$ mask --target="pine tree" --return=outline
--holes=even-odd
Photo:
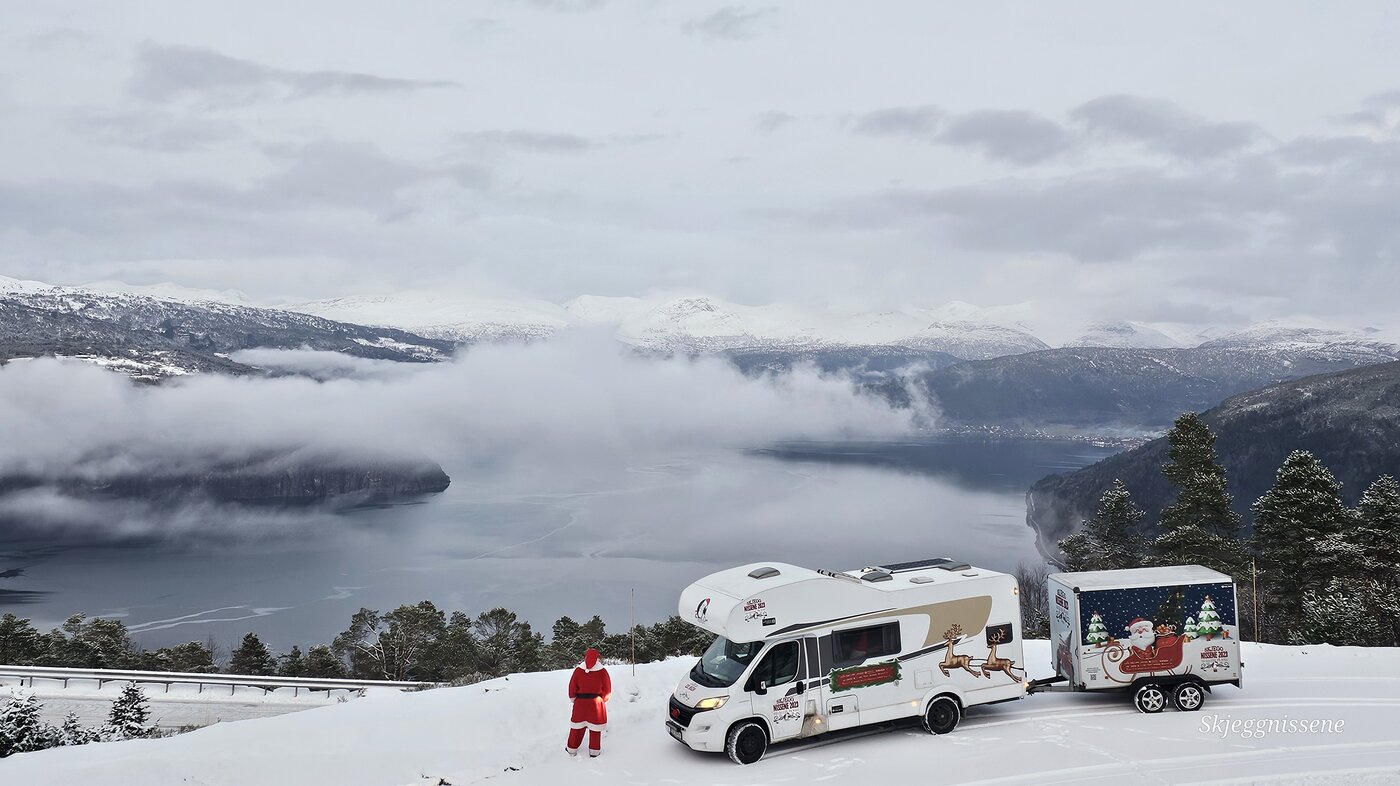
[[[276,672],[274,659],[266,647],[256,635],[250,632],[244,636],[239,646],[231,655],[229,666],[230,673],[243,675],[270,676]]]
[[[58,733],[58,745],[65,746],[83,745],[96,741],[97,734],[92,730],[82,726],[76,713],[70,711],[64,717]]]
[[[42,655],[43,651],[42,641],[39,633],[30,623],[30,619],[18,618],[14,613],[5,613],[0,619],[0,663],[10,665],[33,666]]]
[[[1184,636],[1189,639],[1194,639],[1199,637],[1199,629],[1194,617],[1188,616],[1185,622],[1183,633]]]
[[[1372,483],[1364,493],[1357,507],[1357,525],[1354,531],[1354,541],[1361,549],[1365,558],[1369,564],[1365,566],[1368,575],[1379,580],[1391,579],[1400,583],[1396,568],[1400,563],[1400,482],[1385,474]]]
[[[0,759],[15,754],[37,751],[56,746],[58,742],[58,730],[40,720],[42,705],[32,693],[14,693],[0,711]]]
[[[1101,495],[1095,516],[1083,522],[1081,531],[1066,538],[1058,544],[1066,556],[1066,565],[1069,570],[1103,570],[1136,567],[1142,564],[1144,544],[1136,529],[1144,516],[1143,511],[1135,505],[1129,492],[1121,480],[1115,480],[1114,485]]]
[[[1198,618],[1195,623],[1196,637],[1203,638],[1207,640],[1222,636],[1223,630],[1220,619],[1211,598],[1206,596],[1200,609]]]
[[[155,734],[156,728],[151,722],[148,702],[142,690],[134,683],[128,683],[114,702],[104,731],[107,738],[115,740],[124,740],[148,738]]]
[[[305,677],[306,664],[299,646],[294,645],[289,653],[282,655],[278,660],[278,675],[288,677]]]
[[[1164,465],[1163,472],[1179,490],[1177,501],[1161,512],[1161,527],[1168,532],[1184,525],[1194,525],[1211,534],[1230,539],[1237,537],[1241,517],[1231,508],[1231,497],[1226,491],[1226,475],[1224,467],[1219,463],[1214,446],[1216,437],[1197,413],[1186,413],[1177,418],[1168,434],[1170,463]]]
[[[1305,592],[1327,586],[1335,566],[1316,559],[1319,547],[1341,532],[1350,515],[1340,499],[1341,484],[1310,452],[1294,450],[1277,473],[1275,485],[1254,503],[1254,544],[1261,563],[1261,598],[1269,627],[1268,640],[1283,641],[1302,624]]]
[[[312,646],[307,650],[304,676],[314,678],[334,679],[343,677],[347,674],[344,664],[333,652],[330,646],[322,644]]]
[[[1339,646],[1395,646],[1393,622],[1400,614],[1400,600],[1377,581],[1346,581],[1338,578],[1319,590],[1311,589],[1304,593],[1302,618],[1289,630],[1287,640],[1295,644],[1327,643]]]
[[[1107,630],[1099,613],[1096,610],[1091,616],[1085,638],[1085,643],[1092,645],[1100,645],[1106,642],[1108,638]]]
[[[1162,534],[1151,543],[1152,558],[1148,561],[1154,565],[1201,565],[1232,576],[1242,576],[1247,568],[1249,559],[1247,544],[1236,539],[1215,534],[1193,524],[1182,524]]]

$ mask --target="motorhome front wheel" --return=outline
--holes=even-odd
[[[939,696],[931,702],[925,715],[925,727],[932,734],[945,734],[954,730],[960,720],[961,710],[956,700],[949,696]]]
[[[1167,704],[1167,696],[1160,686],[1148,683],[1138,688],[1135,694],[1134,702],[1137,709],[1142,713],[1151,714],[1161,712]]]
[[[726,750],[730,758],[735,762],[742,765],[752,764],[760,760],[766,751],[768,740],[767,734],[761,725],[752,721],[748,721],[736,725],[729,732],[726,746]]]

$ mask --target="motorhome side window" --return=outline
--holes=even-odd
[[[793,641],[773,646],[764,659],[755,669],[746,686],[748,690],[752,690],[764,681],[769,688],[789,683],[796,679],[799,667],[799,642]]]
[[[900,650],[899,626],[897,621],[881,625],[837,631],[833,633],[832,640],[834,666],[839,667],[860,663],[870,658],[898,654]]]

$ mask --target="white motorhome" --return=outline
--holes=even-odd
[[[673,737],[697,751],[725,752],[741,765],[756,762],[771,743],[907,717],[921,717],[930,733],[952,732],[966,707],[1025,697],[1027,688],[1020,629],[1019,588],[1012,576],[941,558],[877,566],[839,574],[773,562],[756,563],[714,573],[693,583],[680,595],[680,617],[719,636],[670,697],[666,727]]]

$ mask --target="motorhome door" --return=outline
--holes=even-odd
[[[770,645],[759,664],[753,669],[744,687],[751,694],[754,711],[766,720],[772,733],[773,741],[795,738],[802,732],[805,711],[806,673],[801,641],[794,640]]]

